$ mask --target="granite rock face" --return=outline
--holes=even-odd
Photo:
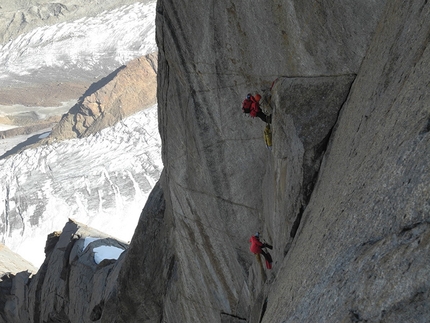
[[[175,255],[173,247],[169,238],[172,229],[165,213],[165,202],[163,190],[159,182],[154,188],[150,195],[140,218],[116,283],[117,284],[116,293],[107,299],[105,308],[101,317],[101,322],[160,322],[164,311],[164,301],[171,280],[177,280],[177,268],[180,261]]]
[[[271,290],[264,322],[324,321],[347,322],[424,322],[430,319],[429,292],[430,265],[429,261],[430,239],[428,205],[428,187],[430,180],[427,164],[429,151],[428,121],[430,52],[429,46],[430,24],[429,20],[430,8],[426,1],[411,3],[394,1],[389,3],[348,97],[330,141],[317,183],[290,252],[284,260],[277,279],[276,287]]]
[[[387,321],[406,318],[424,322],[429,310],[424,301],[428,295],[429,267],[422,259],[428,258],[426,195],[429,178],[426,169],[428,118],[425,106],[428,65],[429,5],[424,1],[408,4],[399,1],[385,2],[319,2],[301,1],[245,3],[230,2],[190,3],[196,19],[184,19],[191,13],[182,5],[172,1],[158,1],[157,16],[159,55],[159,81],[158,98],[165,170],[162,185],[166,202],[165,214],[171,223],[170,241],[176,257],[175,276],[168,283],[162,317],[164,321],[206,322],[312,322]],[[271,98],[273,145],[271,152],[265,148],[262,136],[264,125],[259,119],[247,118],[240,113],[241,100],[247,92],[266,92],[272,85]],[[258,229],[273,246],[274,270],[263,273],[248,249],[248,238]]]

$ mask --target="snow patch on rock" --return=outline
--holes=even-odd
[[[120,248],[112,246],[101,246],[93,249],[94,255],[94,261],[98,264],[102,261],[106,259],[112,259],[117,260],[124,250]]]

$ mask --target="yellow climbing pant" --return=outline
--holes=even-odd
[[[267,147],[271,147],[272,145],[272,132],[270,126],[270,124],[267,124],[265,129],[264,132],[264,139]]]

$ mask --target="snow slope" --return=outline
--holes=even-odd
[[[141,211],[152,188],[158,179],[162,169],[161,152],[161,142],[158,131],[157,107],[155,106],[127,118],[116,125],[90,137],[59,142],[48,146],[42,146],[35,149],[28,149],[18,155],[13,155],[0,161],[0,218],[1,242],[38,267],[43,262],[44,256],[43,252],[47,234],[62,229],[67,220],[71,218],[127,242],[131,239]]]

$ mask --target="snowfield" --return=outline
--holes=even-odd
[[[110,11],[106,11],[95,17],[83,18],[75,21],[37,28],[30,32],[19,36],[0,47],[0,82],[20,80],[23,76],[27,82],[30,77],[35,81],[55,79],[79,79],[83,77],[89,79],[106,75],[120,66],[137,57],[157,51],[155,39],[155,11],[156,1],[146,4],[139,2]]]
[[[110,128],[106,129],[95,135],[81,139],[74,139],[26,150],[19,154],[0,160],[0,216],[1,242],[36,266],[40,266],[44,259],[44,248],[47,236],[51,232],[61,230],[70,218],[125,241],[130,241],[140,214],[150,192],[157,181],[162,170],[161,151],[161,142],[158,131],[157,107],[154,106],[127,118]]]

